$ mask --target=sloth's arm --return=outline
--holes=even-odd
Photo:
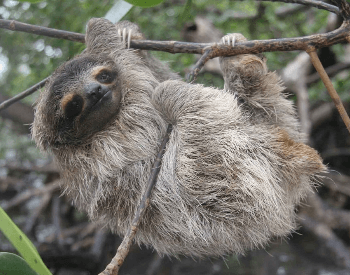
[[[260,54],[244,54],[235,56],[220,58],[220,63],[224,78],[226,91],[238,95],[242,102],[241,109],[250,115],[252,123],[259,124],[265,124],[279,127],[284,129],[293,139],[300,140],[301,138],[298,122],[296,118],[296,114],[292,102],[286,99],[286,95],[283,92],[284,88],[279,76],[274,72],[269,72],[266,63],[266,58]],[[232,45],[233,39],[237,42],[247,40],[242,34],[228,34],[222,38],[222,43]]]
[[[204,122],[213,123],[221,123],[217,120],[232,120],[232,116],[240,116],[240,111],[236,97],[229,93],[224,93],[220,90],[209,87],[205,87],[200,84],[190,84],[177,80],[169,80],[162,83],[156,88],[152,98],[153,105],[158,110],[168,123],[176,124],[180,121],[186,120],[192,123],[202,123],[207,124]],[[209,124],[206,126],[210,127]]]

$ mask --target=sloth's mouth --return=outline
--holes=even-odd
[[[92,100],[91,100],[90,104],[90,108],[94,108],[107,101],[110,100],[112,93],[112,91],[110,90],[106,90],[102,92]]]
[[[96,105],[104,102],[105,101],[109,100],[112,93],[112,92],[111,90],[107,90],[102,96],[94,105]]]

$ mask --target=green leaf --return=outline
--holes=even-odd
[[[36,3],[43,2],[43,0],[16,0],[20,2],[25,2]]]
[[[21,274],[30,275],[38,275],[28,264],[24,259],[14,254],[5,252],[0,252],[0,274],[13,275],[23,275]]]
[[[124,0],[127,2],[135,6],[146,7],[152,7],[157,5],[164,1],[165,0]]]
[[[51,275],[51,273],[45,265],[42,260],[38,252],[32,243],[28,238],[13,222],[3,209],[0,206],[0,229],[13,245],[23,258],[24,258],[31,268],[41,275]],[[2,271],[1,268],[2,266],[0,264],[0,271]],[[25,272],[21,274],[26,274]]]
[[[184,22],[191,20],[193,16],[191,13],[192,5],[192,0],[187,0],[185,6],[184,5],[182,13],[179,17],[177,25],[179,27],[184,24]]]

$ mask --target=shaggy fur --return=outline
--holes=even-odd
[[[54,92],[52,84],[69,67],[70,61],[57,70],[36,104],[36,112],[32,130],[33,137],[40,148],[51,151],[61,169],[64,181],[64,191],[80,209],[86,210],[92,220],[97,220],[119,234],[125,234],[131,222],[147,183],[158,148],[166,130],[167,123],[172,123],[174,128],[166,149],[157,183],[152,194],[150,205],[141,221],[135,241],[151,246],[161,254],[201,256],[219,256],[232,253],[243,253],[247,250],[263,246],[274,236],[285,237],[295,228],[295,207],[311,188],[317,174],[325,169],[317,152],[303,143],[292,104],[281,93],[283,88],[277,75],[272,72],[267,72],[265,60],[255,55],[222,58],[221,63],[225,79],[225,91],[191,84],[176,80],[159,81],[177,77],[166,67],[161,73],[155,69],[154,60],[139,52],[125,49],[117,34],[117,27],[103,19],[91,19],[86,36],[87,50],[77,58],[85,59],[92,56],[94,60],[88,67],[81,60],[82,68],[74,77],[62,81],[67,89],[61,89],[55,101],[51,99]],[[80,89],[76,83],[87,81],[91,65],[107,63],[106,55],[113,61],[118,73],[117,89],[121,91],[122,97],[118,111],[113,118],[102,122],[100,128],[91,128],[91,133],[79,138],[79,143],[74,136],[74,128],[92,127],[79,124],[78,119],[72,128],[59,129],[57,121],[61,118],[60,99],[73,88]],[[238,98],[232,94],[237,93],[245,102],[240,104]]]

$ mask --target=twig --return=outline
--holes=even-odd
[[[94,255],[99,259],[101,258],[102,253],[105,246],[106,240],[108,236],[108,230],[104,227],[102,228],[101,228],[96,232],[95,233],[94,238],[94,242],[90,250],[90,253]]]
[[[60,205],[61,205],[60,201],[60,197],[57,195],[56,194],[53,198],[52,203],[52,207],[51,205],[52,211],[52,217],[53,223],[55,230],[55,242],[56,240],[58,244],[62,249],[64,241],[61,232],[62,234],[61,218],[61,214],[60,209],[61,211]]]
[[[330,0],[337,5],[340,11],[340,15],[342,16],[345,21],[349,21],[350,19],[350,6],[348,2],[345,1],[347,0]]]
[[[190,83],[194,82],[198,74],[208,60],[212,58],[211,56],[213,52],[213,50],[209,48],[209,49],[205,51],[205,52],[199,59],[196,64],[193,68],[189,74],[187,78],[187,81]]]
[[[304,215],[298,215],[298,219],[302,226],[306,228],[307,230],[312,232],[320,241],[324,245],[332,252],[331,254],[335,257],[335,261],[342,267],[350,268],[350,257],[349,252],[346,246],[342,242],[333,232],[329,227],[324,224],[313,219],[308,216]]]
[[[5,20],[1,19],[0,22],[0,28],[16,31],[29,33],[46,36],[54,38],[64,39],[78,42],[85,43],[85,35],[78,33],[50,28],[39,26],[28,24],[13,20]]]
[[[292,38],[275,39],[265,40],[252,40],[238,43],[233,47],[226,45],[214,43],[195,43],[175,41],[162,41],[140,40],[131,40],[130,48],[146,50],[162,51],[172,53],[186,53],[203,54],[207,49],[207,47],[211,47],[216,50],[216,54],[212,57],[223,56],[229,56],[250,53],[257,53],[277,51],[285,51],[306,50],[311,43],[316,48],[328,47],[346,40],[349,35],[350,28],[348,24],[345,24],[336,30],[328,33]],[[33,25],[25,31],[32,33],[39,33],[41,27]],[[71,40],[70,38],[62,34],[62,36],[58,36],[59,30],[52,29],[52,31],[57,31],[54,37]],[[4,21],[9,21],[11,20],[6,20],[0,19],[0,27],[1,29]],[[74,33],[78,36],[84,37],[83,34]],[[42,36],[47,34],[43,31]],[[11,21],[11,22],[21,23],[16,21]]]
[[[5,101],[0,104],[0,111],[8,107],[18,101],[28,96],[44,86],[48,78],[45,78],[45,79],[36,84],[28,89],[17,95]]]
[[[338,15],[340,15],[340,13],[339,8],[321,1],[307,0],[256,0],[258,1],[277,2],[292,3],[296,4],[300,4],[314,7],[319,9],[323,9],[329,11]]]
[[[350,197],[350,177],[343,175],[342,175],[335,173],[330,173],[324,178],[323,183],[325,186],[334,192],[338,192]]]
[[[345,157],[343,156],[349,157],[350,155],[350,148],[346,147],[342,148],[335,148],[329,149],[325,151],[322,153],[322,157],[324,160],[328,160],[329,158],[340,157]]]
[[[163,156],[165,152],[166,145],[169,139],[172,130],[172,126],[173,125],[169,124],[167,130],[165,137],[164,137],[155,161],[152,168],[151,175],[148,182],[147,188],[145,192],[139,205],[131,225],[128,231],[124,237],[122,242],[117,251],[117,253],[105,270],[98,275],[117,275],[121,266],[123,263],[128,253],[134,237],[137,231],[140,220],[149,204],[151,192],[157,180],[157,177],[161,168],[161,161]]]
[[[30,216],[27,220],[25,225],[24,232],[28,234],[31,234],[34,227],[37,221],[37,220],[44,209],[46,208],[50,201],[52,197],[52,193],[51,192],[44,194],[44,195],[41,200],[40,204],[37,208],[32,211]]]
[[[156,252],[148,267],[145,273],[145,275],[153,275],[157,274],[157,272],[161,266],[163,260]]]
[[[339,96],[333,86],[332,83],[324,69],[317,55],[316,51],[314,49],[307,51],[315,68],[319,74],[331,97],[333,101],[349,132],[350,134],[350,119],[341,101]]]
[[[59,170],[56,166],[54,162],[50,162],[50,163],[42,167],[34,166],[30,167],[18,166],[7,164],[3,166],[5,168],[9,170],[10,171],[14,171],[24,173],[29,173],[34,171],[38,173],[51,174],[59,174]]]
[[[340,72],[344,70],[346,70],[350,68],[350,62],[345,62],[347,63],[338,63],[329,67],[325,68],[325,70],[329,77],[333,77],[334,76]],[[318,73],[314,73],[307,78],[307,84],[310,85],[316,82],[320,79],[320,75]]]
[[[305,11],[310,8],[307,6],[295,6],[291,7],[282,7],[279,9],[277,9],[275,14],[277,17],[285,19],[288,16],[290,16],[294,14],[300,12]]]
[[[328,47],[349,39],[350,28],[350,24],[344,24],[339,28],[329,33],[313,35],[301,37],[264,40],[254,40],[238,43],[233,47],[226,45],[214,43],[196,43],[173,41],[132,40],[130,44],[131,48],[147,50],[162,51],[172,53],[190,53],[208,55],[207,50],[211,48],[210,58],[204,57],[199,62],[220,56],[230,56],[249,53],[253,54],[265,52],[282,51],[290,51],[301,50],[306,51],[311,44],[316,48]],[[81,42],[85,41],[84,35],[77,33],[63,31],[26,24],[17,21],[0,19],[0,28],[22,31],[58,38]],[[292,0],[281,2],[299,3],[303,2],[304,4],[312,2],[315,7],[322,7],[333,12],[337,9],[337,14],[340,12],[338,8],[322,2],[307,0]],[[38,88],[43,86],[47,78],[21,94],[21,98],[25,97],[27,91],[35,92]],[[18,100],[14,98],[4,102],[0,106],[0,111]],[[197,63],[197,68],[201,68],[201,64]]]
[[[58,180],[51,183],[43,188],[37,188],[24,192],[26,193],[20,194],[18,195],[2,206],[5,211],[7,211],[11,208],[16,206],[30,199],[31,197],[43,194],[50,193],[55,192],[53,191],[59,190],[59,180]]]
[[[295,85],[296,90],[295,91],[297,95],[297,102],[299,118],[300,118],[301,130],[306,136],[306,142],[308,143],[310,142],[311,122],[309,108],[310,103],[309,102],[309,96],[306,84],[304,75]]]

